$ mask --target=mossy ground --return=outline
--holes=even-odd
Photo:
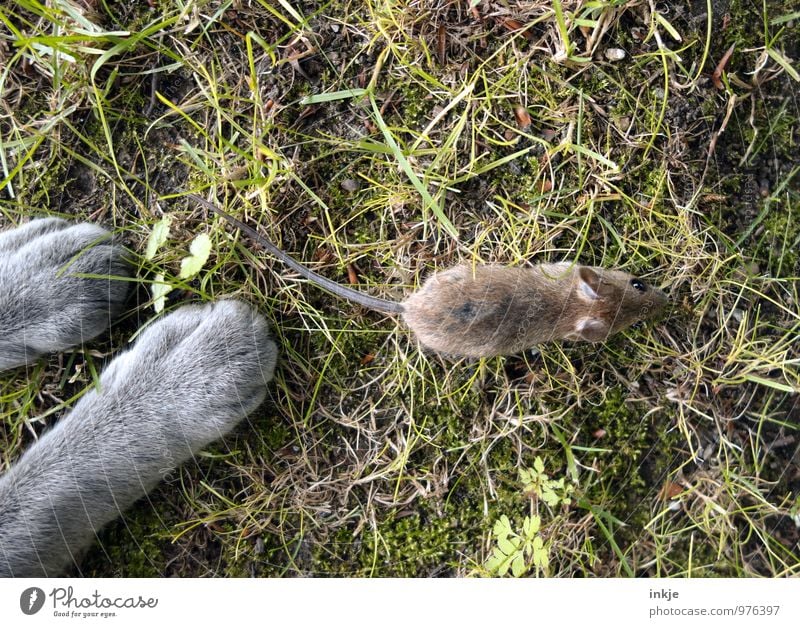
[[[540,516],[550,563],[525,572],[564,576],[780,576],[800,574],[797,503],[799,486],[800,191],[797,15],[790,2],[686,2],[662,6],[636,1],[599,3],[595,9],[564,1],[566,41],[550,2],[349,2],[258,3],[209,0],[114,5],[90,0],[54,3],[48,10],[22,0],[0,28],[1,96],[10,105],[0,120],[4,227],[33,214],[64,214],[112,225],[140,255],[153,225],[164,213],[174,216],[171,237],[152,261],[141,260],[139,306],[103,343],[0,378],[0,451],[6,467],[64,408],[143,321],[154,315],[148,283],[158,272],[174,283],[188,244],[199,231],[211,234],[215,252],[202,274],[170,295],[169,305],[233,295],[254,302],[272,322],[282,353],[269,401],[230,437],[187,466],[103,532],[78,572],[98,576],[483,575],[495,545],[492,526],[504,514],[521,530],[525,517]],[[188,190],[212,196],[254,223],[289,252],[334,279],[397,300],[433,270],[461,260],[512,263],[566,259],[628,270],[670,289],[673,304],[661,321],[637,326],[601,346],[553,343],[514,357],[456,362],[423,353],[395,320],[338,300],[307,284],[261,253],[248,254],[215,219],[182,197]],[[522,488],[520,471],[540,457],[549,476],[568,479],[572,501],[552,506]],[[455,228],[456,238],[409,178],[403,159]],[[728,63],[712,77],[726,50],[736,44]],[[92,46],[68,38],[78,27]]]

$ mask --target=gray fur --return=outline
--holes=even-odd
[[[0,233],[0,369],[11,368],[31,363],[44,354],[78,345],[104,332],[121,311],[128,295],[130,283],[124,279],[130,276],[131,268],[124,258],[122,246],[114,242],[105,229],[89,223],[72,224],[57,218],[32,220],[19,228]],[[108,278],[80,278],[80,275],[101,275]]]
[[[182,307],[146,328],[131,349],[115,358],[103,372],[97,389],[92,389],[0,479],[0,576],[57,576],[78,559],[100,529],[154,487],[159,480],[206,445],[224,435],[263,401],[276,361],[276,348],[265,320],[250,307],[237,301],[223,301],[213,304]]]

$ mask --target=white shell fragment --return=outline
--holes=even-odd
[[[624,59],[626,56],[626,52],[619,48],[609,48],[605,50],[605,57],[610,61],[618,61]]]

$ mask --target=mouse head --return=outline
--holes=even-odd
[[[668,302],[668,297],[664,292],[649,285],[641,279],[624,272],[584,266],[579,266],[575,275],[576,281],[575,289],[581,312],[576,318],[574,332],[577,337],[590,342],[599,342],[640,320],[652,318],[660,312]]]

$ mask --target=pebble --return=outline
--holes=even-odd
[[[343,190],[349,193],[352,193],[358,190],[360,186],[358,181],[351,179],[345,179],[341,181],[341,186]]]

